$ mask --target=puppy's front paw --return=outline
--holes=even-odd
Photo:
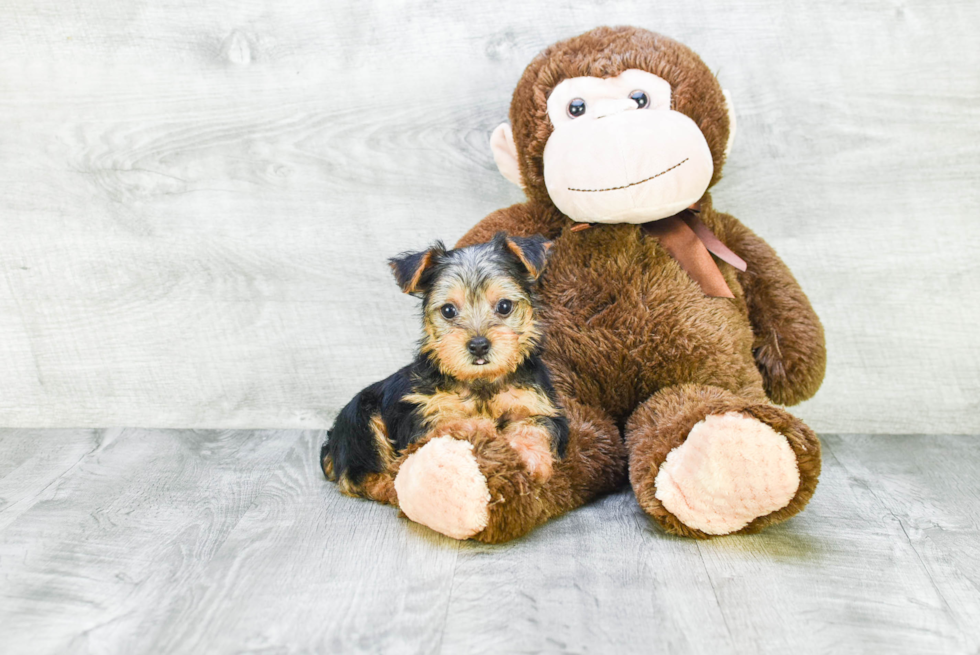
[[[394,482],[399,507],[412,520],[454,539],[467,539],[483,530],[489,522],[489,504],[491,497],[486,478],[481,471],[473,451],[473,444],[446,436],[441,436],[432,439],[402,462]]]

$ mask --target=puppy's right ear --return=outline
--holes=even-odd
[[[417,294],[424,291],[425,283],[425,273],[435,264],[438,257],[446,252],[444,246],[441,242],[437,242],[432,247],[424,251],[403,253],[389,260],[389,264],[400,287],[404,293]]]
[[[534,235],[529,237],[507,236],[504,232],[499,232],[494,236],[494,241],[502,245],[508,251],[519,260],[526,270],[532,281],[540,278],[548,257],[548,252],[552,245],[551,241],[540,235]]]

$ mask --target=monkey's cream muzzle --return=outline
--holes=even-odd
[[[637,109],[635,103],[627,99],[594,102],[594,111],[574,120],[560,122],[548,140],[544,152],[544,176],[549,195],[559,210],[575,221],[606,223],[642,223],[674,215],[699,200],[707,189],[713,173],[713,162],[709,147],[697,125],[685,115],[669,109]]]

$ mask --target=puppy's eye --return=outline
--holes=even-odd
[[[586,104],[584,100],[580,98],[575,98],[569,102],[567,109],[568,114],[573,118],[581,117],[586,111]]]
[[[630,95],[631,99],[636,102],[638,109],[642,109],[648,106],[649,102],[648,96],[644,91],[640,90],[634,90]]]
[[[457,316],[458,312],[455,306],[451,304],[446,304],[441,307],[441,313],[443,317],[447,320],[451,320]]]
[[[502,316],[506,316],[510,314],[513,308],[513,303],[508,299],[503,299],[498,302],[496,308],[497,313]]]

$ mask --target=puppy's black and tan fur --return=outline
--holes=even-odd
[[[543,237],[508,237],[501,233],[488,243],[447,251],[440,242],[426,251],[404,254],[389,261],[402,291],[422,297],[424,334],[415,361],[387,378],[362,390],[340,413],[321,450],[321,463],[326,476],[339,484],[343,493],[395,503],[389,474],[401,451],[440,426],[461,421],[492,421],[499,435],[517,451],[531,474],[538,479],[550,477],[552,457],[563,457],[568,438],[568,424],[541,359],[542,337],[535,319],[534,286],[545,264],[549,243]]]

